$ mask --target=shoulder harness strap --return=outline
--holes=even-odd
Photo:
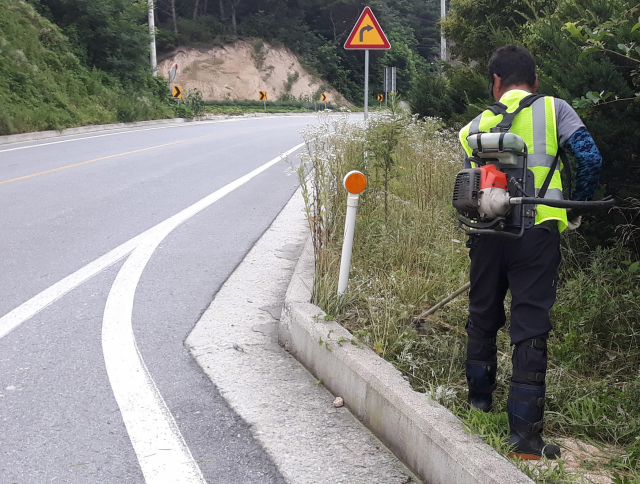
[[[572,196],[572,175],[570,163],[567,156],[565,151],[559,147],[558,152],[549,170],[549,172],[542,185],[538,193],[537,198],[544,198],[552,179],[557,167],[559,158],[563,161],[563,168],[568,180],[567,186],[569,194],[569,200]]]
[[[524,109],[529,107],[537,100],[545,96],[541,94],[530,94],[521,100],[517,108],[511,113],[507,112],[506,106],[503,103],[497,102],[488,108],[486,108],[495,114],[502,114],[503,118],[497,126],[491,129],[492,132],[507,132],[510,130],[516,116],[518,114]]]

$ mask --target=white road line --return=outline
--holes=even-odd
[[[102,340],[105,363],[111,386],[147,484],[203,484],[205,481],[182,436],[171,414],[150,375],[138,350],[133,329],[132,316],[136,289],[145,267],[158,245],[178,226],[215,202],[244,184],[302,146],[301,144],[282,155],[220,189],[193,205],[151,229],[122,266],[113,284],[106,303],[103,319]]]
[[[124,134],[136,133],[146,131],[165,129],[189,126],[190,125],[179,124],[177,125],[172,125],[148,128],[114,132],[104,134],[68,139],[49,142],[33,145],[23,146],[0,150],[0,153],[9,152],[19,150],[41,147],[58,144],[92,139],[119,135]],[[216,123],[230,122],[235,120],[221,120]],[[202,122],[201,124],[213,124],[209,122]]]
[[[113,136],[154,130],[176,128],[181,128],[204,125],[243,121],[254,119],[294,118],[305,117],[310,117],[301,115],[299,116],[272,116],[256,118],[244,118],[204,121],[190,123],[170,125],[156,127],[136,129],[114,132],[103,134],[55,141],[32,145],[4,149],[0,150],[0,154],[13,151],[41,147],[58,144],[92,139],[97,138]],[[28,140],[22,143],[30,142]]]
[[[133,251],[145,234],[145,232],[128,241],[90,263],[41,292],[13,310],[0,318],[0,340],[21,324],[76,287],[121,259]]]
[[[165,230],[163,236],[149,237],[136,248],[121,268],[114,282],[105,306],[102,331],[102,342],[105,364],[110,383],[142,471],[147,484],[206,484],[205,480],[181,434],[174,419],[151,377],[137,348],[131,319],[136,288],[145,266],[160,242],[170,232]]]
[[[201,200],[161,223],[124,243],[43,291],[0,318],[0,340],[24,322],[79,285],[123,258],[134,250],[139,243],[152,231],[164,224],[171,225],[174,221],[179,220],[178,225],[196,214],[236,188],[300,148],[304,145],[301,143],[280,156]]]

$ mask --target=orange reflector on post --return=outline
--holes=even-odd
[[[367,183],[366,177],[361,172],[357,171],[351,171],[345,176],[344,181],[344,185],[346,189],[349,193],[357,194],[361,193],[366,187]]]

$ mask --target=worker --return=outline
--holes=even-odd
[[[489,234],[471,236],[467,245],[470,249],[470,283],[466,375],[469,389],[468,400],[471,407],[487,412],[492,408],[492,392],[496,389],[497,356],[496,335],[506,321],[504,301],[508,289],[511,293],[510,337],[512,348],[512,375],[507,403],[511,450],[510,457],[516,456],[525,459],[560,458],[560,447],[545,443],[542,437],[547,363],[547,343],[552,326],[549,314],[556,299],[557,272],[560,261],[560,232],[580,226],[581,218],[564,209],[539,205],[536,210],[535,225],[525,231],[521,239]],[[560,150],[572,153],[576,159],[576,185],[572,199],[585,200],[592,196],[599,183],[602,159],[594,141],[577,114],[566,101],[548,96],[539,98],[515,116],[510,131],[522,137],[528,146],[528,166],[534,174],[536,191],[542,188],[549,172],[553,170],[544,198],[562,198],[561,164],[556,161]],[[492,97],[506,107],[507,112],[515,112],[522,100],[538,90],[538,79],[534,59],[528,50],[520,46],[508,45],[496,50],[489,61],[489,87]],[[466,153],[465,168],[470,168],[472,152],[467,141],[467,135],[489,131],[503,120],[503,115],[487,109],[460,131],[460,140]]]

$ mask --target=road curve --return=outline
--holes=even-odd
[[[220,286],[282,208],[297,186],[297,178],[280,155],[301,143],[299,131],[316,119],[307,115],[198,123],[127,130],[0,146],[0,292],[0,449],[0,482],[23,483],[56,482],[72,483],[283,482],[281,475],[241,420],[231,409],[185,350],[183,341]],[[161,420],[147,422],[141,431],[127,424],[124,400],[114,393],[114,380],[131,395],[147,384],[156,397],[134,396],[127,405],[152,401]],[[178,462],[192,470],[171,475]],[[189,217],[175,218],[190,209]],[[174,440],[159,437],[172,434]]]

